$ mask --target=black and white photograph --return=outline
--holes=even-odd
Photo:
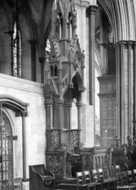
[[[0,190],[136,190],[136,0],[0,0]]]

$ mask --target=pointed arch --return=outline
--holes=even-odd
[[[135,12],[134,5],[134,1],[127,1],[127,9],[129,21],[129,32],[130,40],[132,40],[136,39],[136,25],[135,22],[136,24],[135,15],[136,17]]]
[[[99,3],[104,10],[108,18],[113,30],[114,34],[115,42],[125,40],[135,40],[136,38],[136,27],[135,12],[136,8],[135,4],[133,0],[132,1],[114,0],[98,0],[98,5]]]
[[[12,110],[18,115],[22,115],[26,116],[27,114],[27,106],[29,105],[11,96],[1,95],[0,96],[0,104],[2,104],[2,106],[8,108]]]
[[[0,164],[1,168],[0,173],[0,189],[4,187],[4,189],[11,188],[12,188],[13,174],[13,141],[12,137],[13,133],[12,129],[11,124],[7,116],[0,106],[0,146],[1,144],[0,153]]]

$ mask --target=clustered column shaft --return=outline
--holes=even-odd
[[[121,144],[126,143],[127,143],[127,138],[129,135],[132,139],[133,135],[134,122],[136,117],[135,116],[135,110],[134,106],[136,101],[135,100],[134,96],[135,98],[136,93],[134,89],[135,84],[136,80],[134,76],[135,70],[134,72],[135,64],[134,58],[136,53],[135,51],[134,42],[130,41],[119,41],[116,47],[116,98],[117,102],[116,107],[116,122],[117,120],[116,127],[116,132],[117,136],[120,141]]]

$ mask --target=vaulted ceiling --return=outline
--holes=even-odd
[[[6,15],[7,20],[9,28],[9,31],[12,30],[12,26],[14,18],[18,15],[20,25],[20,29],[24,32],[28,34],[30,36],[28,40],[33,40],[33,39],[37,41],[39,45],[39,49],[43,49],[43,47],[42,47],[45,42],[45,39],[47,35],[48,37],[48,32],[50,27],[50,23],[52,14],[52,6],[53,0],[8,0],[0,0],[0,10],[4,11],[3,12],[2,14]]]
[[[136,5],[135,0],[98,0],[98,3],[102,6],[105,11],[113,29],[116,41],[125,40],[136,40]]]
[[[0,3],[0,7],[4,9],[6,14],[8,18],[8,22],[11,23],[13,22],[13,17],[17,14],[19,15],[19,19],[21,17],[25,18],[25,19],[27,23],[31,28],[33,32],[37,32],[37,36],[38,38],[42,36],[46,31],[49,24],[49,22],[51,18],[51,12],[52,4],[53,0],[39,0],[41,1],[35,0],[1,0]]]

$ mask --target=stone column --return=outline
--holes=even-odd
[[[30,40],[29,43],[30,41],[31,53],[31,79],[34,81],[36,81],[36,42],[37,44],[36,40]]]
[[[58,84],[58,88],[60,96],[62,96],[63,92],[62,94],[63,85],[62,78],[63,80],[62,71],[63,71],[62,64],[63,63],[59,62],[58,71],[58,77],[59,79]]]
[[[66,102],[64,105],[64,107],[65,111],[63,112],[65,112],[64,115],[65,120],[64,121],[64,128],[70,130],[71,128],[70,124],[71,118],[71,110],[72,102],[70,101],[71,102]]]
[[[134,108],[133,117],[133,136],[135,139],[136,135],[136,40],[134,43],[134,63],[133,68],[134,82],[134,89],[133,93],[134,99],[134,103],[133,110]]]
[[[27,177],[27,173],[26,168],[27,168],[26,161],[27,160],[26,155],[26,150],[27,152],[26,147],[26,127],[25,114],[23,114],[22,117],[22,148],[23,160],[23,164],[22,162],[23,166],[23,181],[26,181]]]
[[[127,143],[127,136],[133,137],[132,127],[133,128],[133,115],[134,110],[133,103],[134,99],[133,88],[134,88],[133,65],[134,62],[133,57],[134,50],[133,49],[133,43],[130,41],[121,41],[117,44],[116,51],[116,83],[117,91],[116,95],[117,101],[116,118],[117,122],[117,135],[120,140],[121,144],[126,143]]]
[[[39,57],[39,61],[41,65],[41,81],[43,84],[44,80],[44,71],[45,61],[45,57]]]
[[[67,100],[64,105],[64,129],[68,130],[67,131],[68,144],[66,145],[69,150],[70,150],[71,135],[71,112],[72,102],[68,100]],[[64,141],[66,140],[65,138]]]
[[[64,127],[64,101],[62,99],[58,99],[57,101],[58,109],[57,108],[58,112],[58,122],[59,120],[58,124],[58,128],[62,130]]]
[[[54,120],[53,122],[55,130],[57,131],[58,137],[59,146],[61,146],[62,142],[62,137],[63,139],[62,135],[62,131],[64,127],[64,101],[62,99],[58,98],[55,100],[54,107]]]
[[[20,32],[18,27],[18,23],[17,26],[17,34],[16,39],[17,43],[16,41],[17,45],[16,43],[17,47],[17,76],[21,78],[22,76],[22,71],[21,58],[21,39]]]
[[[127,136],[128,130],[127,132],[128,126],[128,62],[127,55],[128,57],[127,53],[128,55],[127,43],[125,41],[121,41],[123,42],[120,42],[121,60],[120,59],[121,67],[121,140],[122,144],[126,143],[127,141]]]
[[[81,122],[82,118],[82,102],[81,101],[77,101],[77,105],[78,119],[78,130],[81,130],[82,126],[82,120]]]
[[[96,104],[95,103],[95,75],[94,55],[95,49],[95,18],[97,7],[98,6],[89,6],[87,10],[87,14],[89,18],[89,103],[92,105]]]
[[[49,130],[47,129],[52,129],[53,127],[53,103],[51,98],[45,100],[46,114],[46,129]]]
[[[83,105],[80,99],[78,102],[77,100],[77,112],[78,116],[77,114],[78,119],[78,123],[79,137],[78,142],[79,140],[78,145],[79,147],[80,145],[80,143],[84,143],[85,141],[86,140],[81,137],[85,135],[82,135],[83,132],[82,127],[82,107]]]
[[[134,98],[133,94],[134,82],[133,67],[134,62],[133,57],[134,50],[133,52],[133,43],[134,42],[131,41],[127,42],[128,46],[128,136],[130,136],[132,140],[133,136],[133,114],[134,108],[133,110]]]
[[[120,142],[119,143],[120,145],[121,137],[121,124],[120,109],[120,101],[121,91],[120,93],[121,85],[121,80],[120,76],[121,76],[120,59],[120,46],[118,42],[116,45],[115,53],[116,55],[116,139],[114,140],[118,141],[116,143]]]

